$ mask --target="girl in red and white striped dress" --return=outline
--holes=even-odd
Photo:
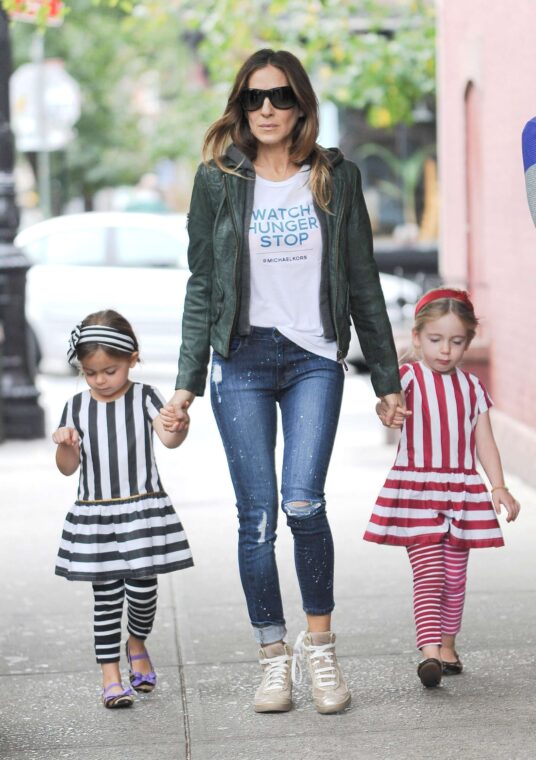
[[[416,306],[412,340],[420,361],[403,365],[399,371],[407,408],[400,408],[391,426],[402,428],[396,460],[378,497],[364,537],[367,541],[405,546],[412,566],[414,583],[414,609],[418,646],[424,658],[419,664],[417,672],[424,686],[438,686],[443,674],[459,674],[463,668],[455,649],[455,639],[460,629],[465,595],[467,561],[470,548],[498,547],[504,544],[496,513],[505,508],[507,522],[515,520],[521,508],[505,486],[499,453],[493,435],[488,411],[492,404],[490,397],[477,377],[458,367],[475,334],[478,322],[466,291],[451,289],[435,289],[424,295]],[[477,470],[476,454],[492,486],[490,494]]]

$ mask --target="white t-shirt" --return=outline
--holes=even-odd
[[[253,209],[249,234],[251,288],[249,322],[252,326],[275,327],[287,338],[308,351],[336,361],[337,348],[336,341],[324,339],[320,310],[320,293],[322,250],[322,235],[309,184],[309,168],[307,165],[292,177],[283,181],[271,181],[256,176]]]

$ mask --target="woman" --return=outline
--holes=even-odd
[[[352,315],[381,405],[382,420],[388,425],[402,403],[396,354],[372,250],[371,232],[357,167],[344,159],[339,151],[318,147],[318,102],[301,62],[289,52],[263,49],[252,55],[238,72],[223,116],[210,127],[205,138],[204,158],[195,179],[188,222],[190,277],[185,302],[177,390],[169,405],[185,407],[204,392],[209,354],[212,345],[211,398],[235,490],[239,520],[239,567],[251,622],[260,650],[263,678],[253,700],[256,712],[291,710],[291,649],[285,642],[286,631],[274,551],[278,512],[277,481],[274,462],[276,434],[276,404],[280,405],[284,437],[284,455],[281,488],[283,510],[294,538],[296,567],[308,629],[300,635],[297,647],[308,663],[315,706],[322,713],[339,712],[350,703],[350,694],[335,655],[335,635],[332,631],[334,547],[325,509],[324,485],[338,421],[344,378],[343,366],[350,339],[349,320]]]

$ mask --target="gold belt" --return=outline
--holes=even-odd
[[[146,497],[153,497],[166,496],[166,492],[160,491],[158,492],[149,492],[127,495],[129,496],[113,497],[105,499],[86,500],[78,499],[75,501],[79,504],[95,504],[115,502],[122,501],[126,501],[139,498]]]

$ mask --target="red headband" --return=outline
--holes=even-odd
[[[420,299],[416,305],[415,310],[415,316],[428,304],[436,300],[447,298],[458,300],[464,303],[473,311],[475,311],[473,305],[466,291],[457,290],[445,288],[446,289],[437,289],[429,292]]]

